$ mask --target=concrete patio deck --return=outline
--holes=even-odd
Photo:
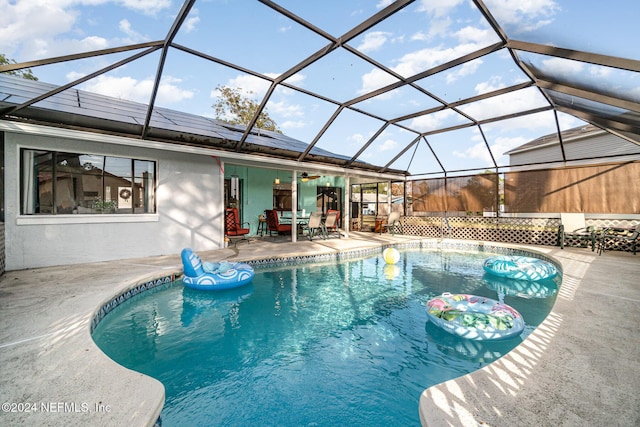
[[[528,339],[506,356],[477,372],[430,388],[421,396],[420,413],[422,423],[430,426],[505,425],[608,425],[635,426],[640,424],[640,290],[637,285],[640,274],[640,257],[628,253],[606,252],[601,256],[584,249],[523,246],[528,249],[550,256],[561,262],[564,271],[563,284],[550,316]],[[90,338],[90,324],[98,308],[134,284],[181,271],[180,258],[170,256],[6,272],[0,279],[0,400],[3,404],[0,420],[2,426],[151,426],[161,412],[165,390],[158,381],[120,366],[105,356]],[[349,239],[316,240],[293,243],[268,239],[239,244],[223,250],[199,253],[205,259],[251,260],[352,250],[405,242],[415,237],[352,233]]]

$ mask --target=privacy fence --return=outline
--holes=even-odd
[[[640,221],[640,162],[627,162],[555,169],[541,169],[509,172],[504,174],[488,173],[468,176],[439,178],[412,181],[406,188],[405,205],[401,207],[405,214],[401,221],[404,233],[439,238],[445,237],[526,244],[555,245],[560,221],[559,216],[560,212],[581,212],[586,214],[587,225],[599,229],[610,227],[631,227]]]

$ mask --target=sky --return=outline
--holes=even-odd
[[[230,68],[177,49],[169,50],[156,102],[158,106],[213,118],[218,86],[240,87],[249,97],[261,101],[270,84],[244,70],[275,78],[328,44],[321,32],[337,38],[393,2],[386,0],[276,0],[277,4],[318,28],[319,35],[254,0],[197,0],[173,42],[240,67]],[[164,39],[182,5],[182,0],[0,0],[0,53],[20,62]],[[418,0],[354,39],[347,44],[406,78],[500,41],[470,0]],[[511,39],[640,60],[638,20],[640,11],[638,0],[485,0],[486,5]],[[266,110],[286,135],[317,146],[341,155],[354,156],[373,136],[377,137],[358,159],[384,166],[417,136],[395,125],[379,133],[384,121],[344,109],[325,132],[321,132],[336,111],[337,104],[279,85],[270,98]],[[421,142],[403,155],[390,167],[409,170],[415,174],[489,167],[509,164],[506,151],[556,130],[551,111],[481,126],[491,151],[476,126],[429,136],[429,146]],[[286,79],[288,85],[316,93],[340,104],[398,80],[342,48]],[[478,59],[417,81],[417,85],[442,100],[450,103],[528,80],[505,49]],[[160,56],[156,52],[79,85],[78,89],[148,104]],[[640,100],[640,83],[635,75],[608,68],[525,53],[520,59],[545,71],[590,83],[611,85],[611,90]],[[354,105],[359,109],[380,118],[391,119],[440,105],[438,100],[408,86]],[[490,100],[460,106],[462,113],[480,120],[548,105],[538,90],[529,88]],[[65,84],[129,56],[131,52],[32,68],[33,73],[44,83]],[[449,110],[398,122],[420,132],[464,124],[470,120]],[[560,113],[560,125],[564,130],[584,124],[580,120]]]

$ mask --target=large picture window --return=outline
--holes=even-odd
[[[155,190],[156,162],[119,157],[38,150],[22,149],[21,154],[21,215],[44,214],[118,214],[155,213]]]

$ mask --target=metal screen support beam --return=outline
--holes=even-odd
[[[619,98],[606,95],[596,92],[596,89],[586,90],[574,87],[561,83],[538,79],[537,84],[542,88],[585,99],[596,102],[613,106],[621,109],[633,111],[640,113],[640,103],[630,101]]]
[[[562,132],[558,118],[557,110],[553,110],[556,127],[558,134],[559,145],[561,150],[563,164],[567,161],[565,152],[563,136],[562,137]]]
[[[21,109],[28,107],[38,102],[57,94],[93,78],[110,71],[149,54],[161,48],[160,47],[153,47],[117,62],[88,75],[84,76],[65,85],[56,88],[48,92],[14,107],[4,109],[0,110],[0,116],[10,114]]]
[[[382,173],[389,169],[390,165],[392,164],[398,159],[406,152],[415,144],[418,142],[421,137],[419,134],[418,136],[402,150],[381,169],[378,171]]]
[[[635,60],[599,54],[585,52],[528,42],[513,40],[509,40],[507,45],[511,49],[518,50],[550,56],[574,60],[582,62],[621,69],[629,71],[640,72],[640,60]]]
[[[383,125],[361,148],[345,165],[345,167],[347,167],[351,166],[354,162],[370,145],[381,133],[383,133],[390,124],[389,122],[388,122],[383,124]]]
[[[156,41],[136,44],[114,48],[105,49],[86,52],[81,53],[50,58],[13,64],[0,65],[0,73],[19,70],[27,68],[31,68],[64,62],[68,62],[71,61],[116,53],[126,52],[127,51],[155,47],[161,47],[164,42],[162,41]]]
[[[147,111],[145,122],[141,133],[141,137],[143,140],[146,136],[153,111],[157,94],[165,63],[168,50],[178,31],[188,15],[195,1],[196,0],[186,0],[167,34],[162,48],[161,57],[159,61],[155,79]]]

